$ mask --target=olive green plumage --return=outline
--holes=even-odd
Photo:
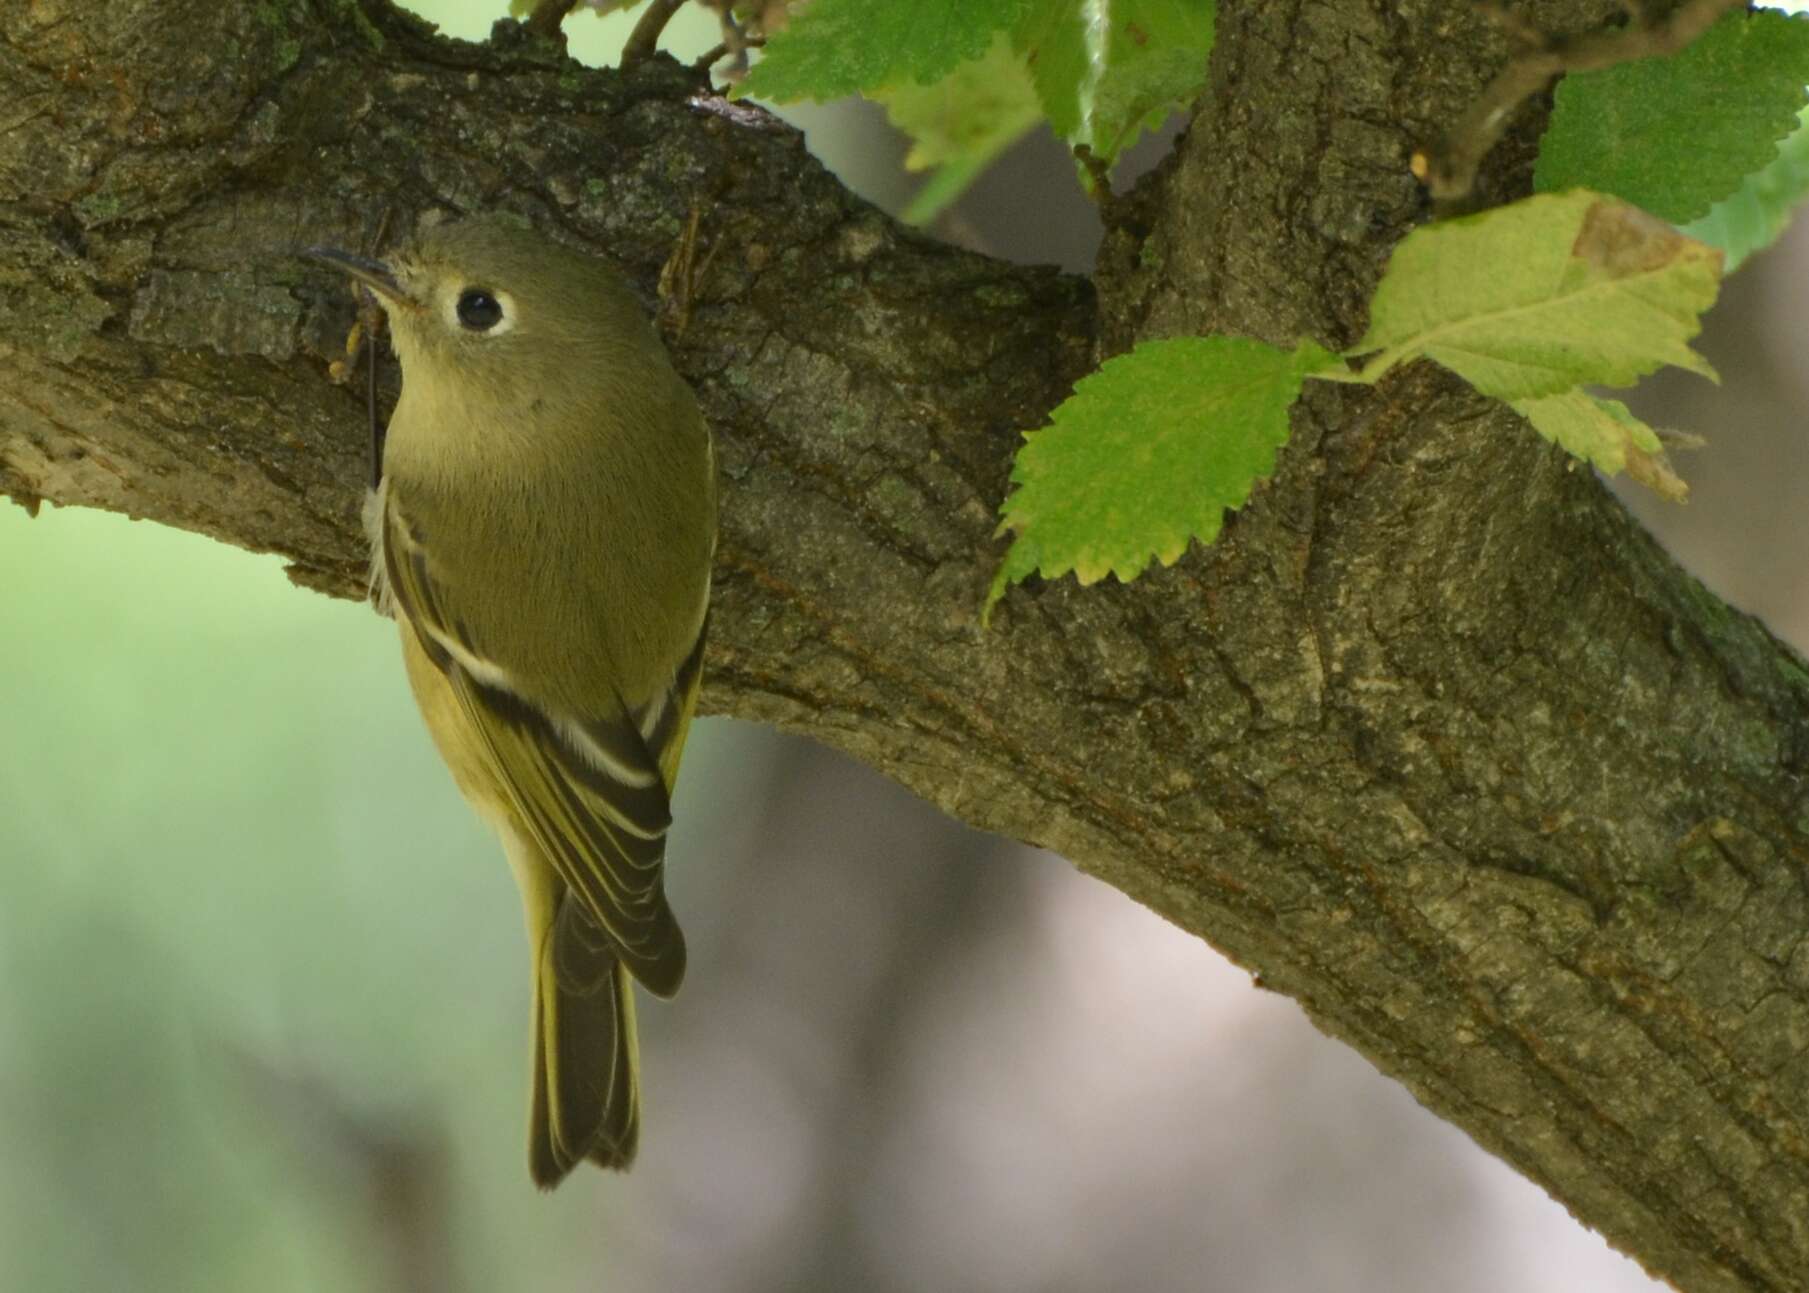
[[[403,374],[402,394],[388,429],[381,484],[368,507],[375,572],[400,622],[407,673],[429,728],[465,797],[499,830],[523,895],[535,987],[530,1171],[548,1189],[583,1159],[622,1169],[634,1158],[639,1122],[632,975],[659,996],[676,992],[685,968],[684,942],[664,897],[662,875],[669,797],[696,698],[715,529],[714,463],[703,417],[632,294],[605,266],[506,219],[475,219],[431,229],[387,265],[327,253],[372,287],[384,305]]]

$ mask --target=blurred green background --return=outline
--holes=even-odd
[[[962,830],[874,775],[814,747],[720,719],[699,725],[677,796],[670,887],[694,953],[685,994],[642,1010],[647,1111],[642,1161],[628,1177],[581,1171],[551,1197],[528,1186],[524,1156],[528,983],[517,896],[497,846],[457,798],[412,709],[389,622],[288,585],[278,561],[109,514],[1,507],[0,834],[0,1290],[214,1290],[1205,1289],[1496,1290],[1656,1288],[1546,1199],[1200,944],[1051,857]],[[1803,640],[1803,382],[1780,339],[1809,251],[1801,229],[1732,285],[1704,343],[1728,385],[1658,387],[1665,421],[1712,435],[1712,448],[1679,464],[1698,490],[1688,512],[1636,502],[1718,589]],[[1087,267],[1097,229],[1062,151],[1045,136],[1016,149],[938,231],[993,253]],[[846,105],[793,114],[852,185],[895,210],[916,183],[897,168],[903,149],[872,110]],[[482,37],[500,5],[421,5],[456,35]],[[576,47],[602,60],[629,21],[576,16]],[[710,15],[686,11],[668,42],[694,54],[716,39]]]

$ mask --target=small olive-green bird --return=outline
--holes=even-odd
[[[313,253],[364,282],[383,304],[404,378],[367,511],[375,583],[398,619],[406,672],[428,728],[463,794],[499,832],[523,895],[534,985],[529,1171],[547,1189],[583,1160],[626,1169],[637,1151],[639,1114],[633,977],[661,998],[676,993],[685,969],[685,944],[664,896],[663,862],[671,792],[698,692],[716,521],[712,444],[697,404],[630,290],[603,264],[500,217],[435,226],[386,264],[324,249]]]

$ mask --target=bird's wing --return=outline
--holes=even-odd
[[[666,834],[670,822],[669,789],[698,692],[703,630],[665,693],[634,709],[617,703],[603,714],[580,716],[552,712],[514,689],[506,667],[483,657],[461,625],[454,591],[434,576],[428,551],[390,496],[383,520],[383,554],[389,592],[415,631],[428,658],[448,679],[484,758],[524,830],[636,978],[658,995],[676,992],[685,964],[684,942],[664,897],[662,869]]]

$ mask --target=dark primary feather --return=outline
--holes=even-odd
[[[398,520],[399,507],[392,497],[385,523],[385,563],[391,594],[421,636],[428,655],[452,685],[515,810],[521,828],[583,905],[584,913],[638,980],[658,995],[670,996],[678,989],[685,967],[685,943],[663,893],[663,858],[670,811],[666,762],[674,763],[687,724],[682,719],[654,726],[667,743],[655,749],[637,725],[636,714],[617,701],[615,711],[589,715],[554,715],[501,684],[478,677],[457,656],[475,656],[445,586],[434,577],[427,552]],[[697,683],[698,649],[694,649],[659,705],[677,715],[687,714]]]

